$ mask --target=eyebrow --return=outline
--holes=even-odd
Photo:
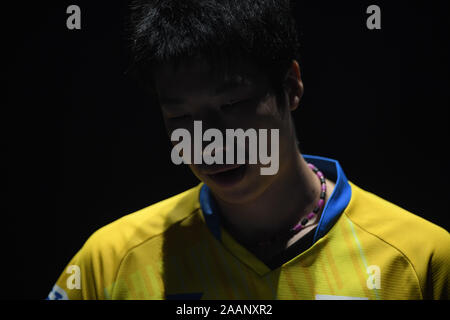
[[[238,76],[240,77],[234,77],[229,79],[224,82],[218,87],[215,89],[214,93],[216,96],[224,93],[230,91],[234,90],[241,87],[245,87],[250,85],[249,79]],[[164,97],[160,99],[160,103],[163,105],[180,105],[185,103],[185,102],[182,98],[172,97]]]
[[[238,76],[227,80],[219,87],[215,90],[215,94],[218,95],[224,93],[224,92],[239,88],[239,87],[248,86],[250,83],[248,79],[240,76]]]

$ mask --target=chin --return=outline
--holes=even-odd
[[[253,166],[245,165],[245,172],[241,178],[236,181],[232,181],[231,183],[227,183],[228,181],[223,182],[222,180],[218,181],[218,179],[211,179],[209,176],[202,179],[211,189],[213,193],[223,201],[232,204],[243,204],[257,199],[259,195],[261,195],[270,183],[272,176],[264,176],[259,174],[260,170],[258,166]]]

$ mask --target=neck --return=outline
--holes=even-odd
[[[320,191],[320,183],[299,152],[297,152],[291,161],[279,171],[276,178],[273,183],[255,198],[247,203],[234,204],[225,202],[220,199],[216,199],[221,211],[221,219],[226,228],[239,242],[251,246],[260,241],[264,241],[281,232],[288,230],[300,221],[300,219],[313,210],[319,197]]]

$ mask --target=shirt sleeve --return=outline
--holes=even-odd
[[[429,263],[427,278],[426,298],[436,300],[449,300],[450,282],[449,271],[450,265],[450,237],[447,232],[444,236],[444,233],[431,256]]]

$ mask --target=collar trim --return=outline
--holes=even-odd
[[[333,159],[319,156],[307,155],[303,155],[304,159],[319,168],[325,175],[329,179],[335,182],[335,187],[324,208],[318,225],[315,232],[313,243],[317,242],[321,238],[330,230],[349,203],[352,195],[351,187],[338,161]],[[222,239],[219,217],[215,212],[217,212],[217,205],[212,197],[210,188],[206,184],[202,184],[199,199],[204,219],[209,229],[217,240],[221,241]]]

